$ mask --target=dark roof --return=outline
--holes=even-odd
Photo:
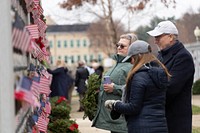
[[[87,31],[88,27],[89,29],[89,24],[76,24],[74,25],[48,25],[47,30],[47,32],[83,32]]]

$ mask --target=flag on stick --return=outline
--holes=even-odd
[[[39,38],[39,33],[37,24],[33,25],[31,25],[25,26],[25,27],[29,33],[32,39],[36,39]]]

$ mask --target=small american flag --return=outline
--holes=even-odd
[[[23,33],[23,39],[21,39],[20,45],[21,43],[20,48],[21,50],[27,52],[30,46],[31,38],[29,34],[27,34],[29,33],[24,30]]]
[[[48,79],[51,77],[49,76],[53,76],[46,71],[48,70],[43,69],[45,70],[41,70],[41,74],[47,78]]]
[[[47,119],[46,117],[46,121],[48,124],[50,119],[48,117]]]
[[[25,35],[26,33],[21,30],[19,31],[21,32],[18,40],[19,40],[17,46],[17,48],[21,50],[22,44],[23,46],[23,42],[25,39]]]
[[[38,12],[33,12],[33,16],[34,24],[38,24],[39,20],[38,18],[41,17],[36,13]]]
[[[42,7],[40,5],[36,5],[33,9],[32,11],[33,17],[34,18],[36,19],[41,17],[39,16],[42,15],[44,11]]]
[[[49,102],[45,104],[46,113],[49,114],[51,113],[51,106],[50,102]]]
[[[33,81],[32,80],[31,90],[32,94],[36,97],[38,98],[40,93],[39,88],[40,90],[40,86],[39,82]]]
[[[41,76],[40,79],[40,93],[43,93],[48,95],[50,92],[50,83],[49,79],[45,78],[47,77]]]
[[[34,105],[34,101],[35,103],[34,98],[32,92],[30,90],[32,82],[30,78],[25,76],[23,78],[22,76],[21,83],[19,86],[20,87],[17,87],[16,91],[19,95],[19,93],[23,95],[21,95],[21,100],[25,101],[31,104],[32,105]]]
[[[37,7],[35,6],[32,11],[33,16],[32,14],[32,16],[34,20],[34,23],[37,24],[37,19],[40,18],[41,15]]]
[[[44,53],[39,47],[37,44],[34,43],[30,46],[32,46],[32,52],[31,52],[34,58],[39,58],[37,59],[41,61],[43,58],[45,54]]]
[[[12,35],[12,43],[14,47],[16,45],[16,41],[18,37],[18,32],[20,31],[16,28],[13,28]]]
[[[39,131],[41,131],[47,133],[47,127],[48,123],[46,122],[45,117],[41,116],[40,116],[38,120],[38,124],[37,125],[39,129]]]
[[[37,7],[40,14],[43,14],[44,11],[42,7],[38,5]]]
[[[39,34],[38,27],[35,23],[35,25],[31,25],[25,26],[26,29],[29,33],[32,39],[34,39],[39,38]]]
[[[38,28],[40,32],[44,33],[47,27],[47,26],[39,17],[38,20]]]
[[[14,45],[15,48],[20,49],[20,44],[21,46],[20,42],[23,38],[23,34],[22,30],[18,30],[17,34],[16,32],[16,37]]]
[[[18,88],[15,92],[15,94],[21,94],[21,99],[20,97],[21,100],[26,102],[32,105],[36,104],[35,103],[34,98],[31,92],[32,91],[26,90],[23,88]]]
[[[20,82],[21,82],[20,87],[21,88],[25,89],[26,90],[30,91],[31,86],[32,82],[32,81],[29,77],[25,76],[23,76]]]

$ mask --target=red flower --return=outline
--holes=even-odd
[[[66,101],[66,98],[64,97],[60,97],[57,101],[56,103],[58,104],[62,102],[62,101]]]
[[[15,99],[19,100],[23,100],[24,96],[24,92],[22,91],[16,91],[14,92],[15,98]]]
[[[75,127],[72,125],[68,128],[72,131],[74,131]]]
[[[78,129],[78,124],[75,123],[73,124],[76,129]]]
[[[78,129],[78,124],[74,123],[75,124],[71,124],[69,128],[71,131],[75,131],[73,130]]]

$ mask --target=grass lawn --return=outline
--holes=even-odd
[[[193,133],[200,133],[200,127],[193,127],[192,132]]]
[[[193,115],[195,115],[200,114],[200,107],[193,105],[192,106]]]
[[[200,115],[200,107],[193,105],[192,106],[193,115]],[[193,127],[192,132],[193,133],[200,133],[200,127]]]

